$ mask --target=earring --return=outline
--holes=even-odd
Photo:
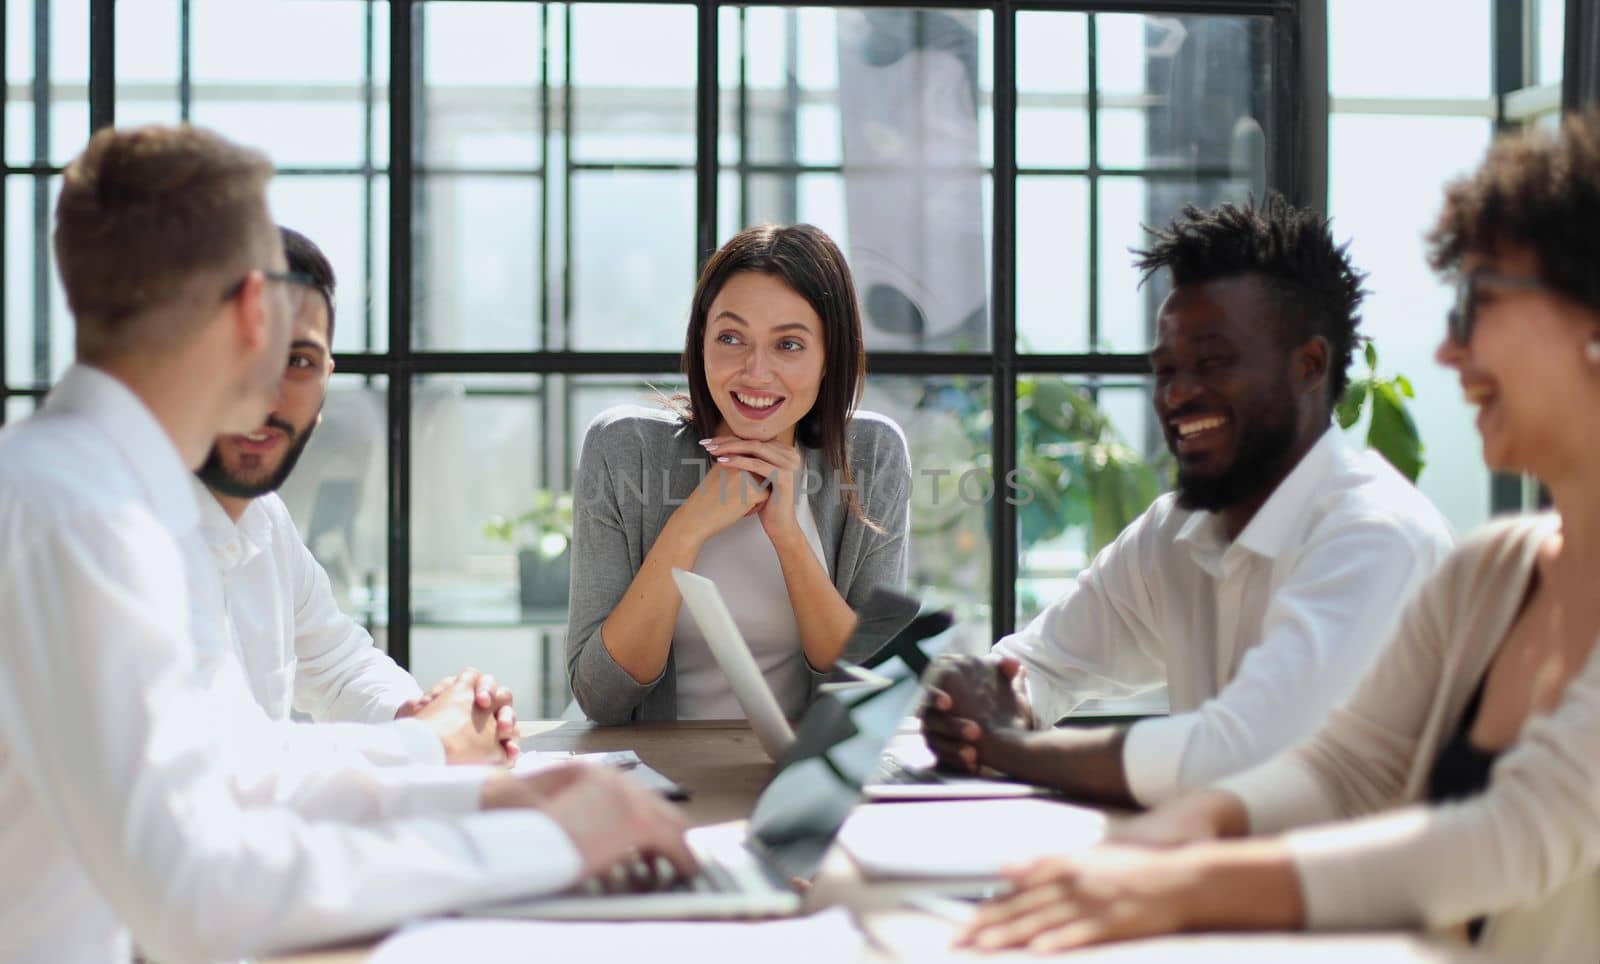
[[[1595,335],[1587,342],[1585,350],[1585,356],[1588,362],[1593,365],[1600,365],[1600,335]]]

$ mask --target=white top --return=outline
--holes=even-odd
[[[1512,744],[1496,757],[1484,792],[1435,807],[1424,802],[1430,774],[1441,749],[1458,730],[1467,705],[1509,633],[1535,569],[1538,548],[1560,525],[1554,516],[1537,516],[1494,523],[1468,539],[1411,601],[1392,641],[1346,705],[1335,711],[1311,740],[1221,784],[1243,800],[1253,835],[1300,827],[1285,836],[1300,880],[1309,926],[1319,929],[1374,929],[1450,925],[1487,915],[1480,943],[1497,960],[1524,962],[1593,961],[1600,946],[1600,708],[1600,644],[1596,644],[1552,711],[1529,716]]]
[[[777,553],[757,514],[748,515],[706,541],[692,570],[714,582],[786,717],[793,719],[804,709],[810,679],[799,631]],[[687,606],[680,605],[672,641],[676,674],[678,718],[682,719],[742,719],[746,716]],[[797,499],[796,517],[811,548],[826,570],[826,558],[807,497]]]
[[[266,723],[240,673],[223,664],[208,689],[197,685],[195,643],[189,632],[185,555],[175,534],[191,533],[199,518],[189,474],[168,436],[136,396],[113,378],[77,365],[65,374],[40,412],[0,433],[0,776],[0,956],[6,962],[98,962],[127,958],[130,935],[154,959],[176,962],[242,957],[282,947],[351,937],[470,902],[550,891],[570,884],[581,870],[578,854],[558,826],[538,812],[479,813],[448,819],[424,816],[476,800],[486,769],[381,767],[320,751],[322,727]]]
[[[1331,708],[1348,696],[1393,630],[1404,602],[1449,552],[1453,540],[1447,522],[1425,497],[1374,451],[1352,451],[1331,427],[1281,483],[1235,540],[1228,542],[1217,514],[1180,509],[1174,493],[1165,494],[1096,557],[1070,590],[1019,632],[998,642],[996,651],[1018,657],[1027,667],[1030,697],[1046,725],[1066,715],[1085,699],[1128,697],[1166,684],[1172,716],[1138,722],[1128,731],[1123,761],[1131,793],[1147,807],[1250,766],[1313,733]]]
[[[203,482],[192,480],[200,515],[199,534],[214,565],[191,580],[191,618],[203,671],[211,659],[227,655],[241,662],[255,701],[271,720],[288,720],[292,708],[320,722],[341,721],[384,725],[340,728],[350,748],[381,764],[444,764],[443,746],[428,726],[416,720],[394,720],[400,704],[421,694],[414,679],[374,645],[370,633],[339,609],[326,574],[299,537],[285,503],[274,493],[252,500],[235,524]]]

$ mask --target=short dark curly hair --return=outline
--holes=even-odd
[[[1466,253],[1489,254],[1508,247],[1531,250],[1538,259],[1544,281],[1592,309],[1600,311],[1600,111],[1568,117],[1557,132],[1537,128],[1502,136],[1492,144],[1481,167],[1447,186],[1443,209],[1428,238],[1430,264],[1439,273],[1455,273]]]
[[[1335,405],[1345,392],[1360,321],[1359,308],[1367,293],[1363,285],[1365,274],[1355,269],[1348,256],[1348,246],[1334,243],[1329,220],[1313,210],[1296,207],[1280,194],[1271,193],[1262,204],[1253,200],[1243,206],[1228,202],[1206,212],[1190,204],[1165,229],[1146,229],[1155,240],[1149,248],[1132,252],[1146,280],[1159,269],[1168,269],[1174,287],[1249,274],[1265,277],[1278,295],[1284,310],[1280,333],[1286,346],[1297,345],[1319,335],[1329,343],[1328,402]]]

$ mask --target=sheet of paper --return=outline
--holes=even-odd
[[[680,800],[689,798],[690,794],[686,788],[644,764],[634,751],[611,751],[576,754],[569,751],[548,751],[524,750],[511,769],[517,773],[533,772],[550,766],[575,760],[582,760],[599,765],[610,766],[628,774],[647,788],[669,799]]]
[[[1010,799],[1051,796],[1047,790],[1018,782],[941,774],[938,782],[879,783],[870,781],[863,788],[863,795],[868,802],[1001,799]],[[897,737],[883,753],[886,757],[908,770],[933,770],[935,758],[919,734],[912,737]]]
[[[573,923],[461,919],[430,920],[413,923],[382,942],[370,959],[371,964],[436,964],[440,962],[469,961],[473,964],[523,964],[530,961],[671,961],[718,960],[809,964],[860,961],[864,952],[864,939],[847,910],[836,908],[810,917],[761,922]]]
[[[872,804],[857,807],[841,829],[838,840],[868,878],[995,878],[1003,867],[1049,853],[1073,852],[1093,845],[1105,837],[1106,817],[1096,810],[1053,801],[1025,799]]]

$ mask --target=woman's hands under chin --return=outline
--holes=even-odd
[[[742,439],[732,435],[720,435],[701,443],[720,467],[747,473],[766,484],[767,497],[757,510],[764,530],[774,545],[779,546],[801,535],[797,513],[797,499],[806,495],[802,481],[805,474],[805,462],[796,446],[777,442]]]
[[[723,463],[713,464],[695,489],[673,513],[672,522],[683,527],[681,533],[697,547],[710,537],[726,529],[751,512],[760,510],[770,499],[771,493],[759,478]]]

